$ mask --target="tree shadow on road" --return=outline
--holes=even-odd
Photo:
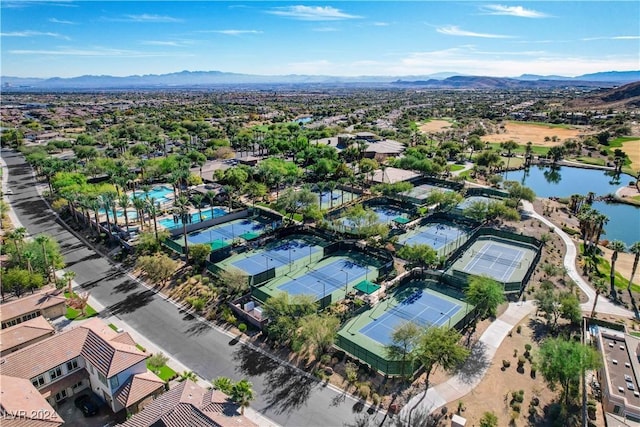
[[[269,356],[243,345],[238,348],[234,354],[239,364],[237,368],[243,375],[252,376],[261,376],[265,387],[264,396],[268,408],[273,410],[278,414],[295,411],[308,401],[311,389],[319,383],[312,377],[303,375],[293,368],[283,364]]]
[[[469,384],[473,383],[477,378],[482,376],[492,361],[487,358],[486,349],[486,344],[480,341],[476,341],[471,347],[469,356],[463,364],[457,371],[458,378],[464,383]]]
[[[138,285],[134,280],[128,279],[113,287],[114,293],[128,293],[132,291],[138,287]]]
[[[154,292],[149,290],[145,290],[137,293],[128,295],[125,299],[110,306],[106,309],[115,315],[131,313],[142,307],[146,306],[153,298]]]

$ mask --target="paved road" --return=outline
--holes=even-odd
[[[252,381],[257,398],[251,405],[254,409],[283,426],[342,426],[355,420],[358,414],[354,410],[357,406],[355,400],[329,387],[325,387],[314,379],[303,376],[299,372],[257,352],[219,331],[204,324],[140,285],[85,245],[64,227],[38,195],[31,170],[22,157],[13,152],[3,151],[2,156],[9,169],[8,186],[15,194],[8,196],[17,216],[30,234],[47,233],[59,242],[68,267],[77,273],[76,282],[85,289],[112,314],[120,318],[139,332],[203,378],[227,376],[236,380],[246,378]]]

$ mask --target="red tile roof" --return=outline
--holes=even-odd
[[[258,426],[246,417],[238,413],[237,406],[228,400],[228,396],[218,391],[204,389],[192,381],[186,380],[162,395],[148,405],[140,412],[125,422],[121,427],[148,427],[152,426],[181,427],[256,427]]]
[[[114,397],[119,402],[126,408],[140,401],[165,386],[165,382],[150,372],[146,372],[131,376],[122,386],[118,391]]]
[[[146,359],[149,355],[140,351],[133,345],[123,343],[113,339],[118,338],[122,341],[119,334],[111,329],[99,319],[93,318],[75,328],[53,336],[3,357],[0,366],[0,374],[30,379],[38,375],[81,355],[99,371],[108,378]]]
[[[60,290],[53,291],[37,293],[33,295],[25,296],[16,300],[5,303],[0,305],[0,321],[3,321],[15,318],[34,311],[48,308],[60,304],[65,304],[66,301]]]
[[[52,335],[55,331],[52,325],[42,316],[37,317],[9,328],[3,329],[0,332],[0,351],[9,350],[23,344],[48,335]]]
[[[31,382],[27,379],[11,377],[2,375],[0,378],[1,389],[0,390],[0,411],[2,415],[0,424],[4,427],[56,427],[60,426],[64,423],[63,419],[59,416],[42,395],[32,386]],[[11,416],[21,414],[18,416]]]

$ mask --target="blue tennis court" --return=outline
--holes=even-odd
[[[233,262],[232,265],[242,270],[250,275],[255,275],[272,268],[277,268],[287,264],[292,263],[302,258],[311,256],[312,254],[323,250],[321,247],[309,244],[303,240],[290,240],[273,248],[261,250],[243,259]]]
[[[203,209],[201,213],[202,221],[208,220],[212,218],[216,218],[227,214],[227,209],[220,207],[215,207],[213,208],[209,208]],[[182,227],[182,218],[178,215],[174,215],[173,218],[164,218],[158,221],[159,224],[168,229],[174,229],[172,228]],[[190,214],[190,221],[187,223],[195,223],[200,222],[200,212],[194,212]]]
[[[462,270],[466,272],[477,275],[486,275],[495,279],[501,282],[505,282],[513,273],[517,269],[521,267],[521,262],[524,256],[525,251],[512,246],[505,246],[494,243],[485,243],[479,251],[472,252],[472,258]]]
[[[451,318],[455,316],[462,307],[462,305],[442,298],[425,290],[419,290],[397,305],[386,310],[384,314],[369,323],[359,330],[359,332],[385,346],[392,343],[391,337],[395,329],[402,324],[408,322],[413,322],[420,326],[443,326],[451,323]]]
[[[454,241],[460,237],[464,232],[457,227],[444,224],[435,224],[420,230],[415,234],[411,235],[411,233],[400,237],[399,243],[403,245],[409,245],[426,244],[437,250],[443,247],[448,243]]]
[[[349,283],[357,283],[367,278],[369,270],[368,267],[360,265],[349,259],[340,259],[316,269],[311,269],[307,271],[305,275],[296,278],[286,282],[278,287],[278,290],[286,292],[291,295],[297,295],[304,294],[311,295],[319,299],[327,295],[340,288],[344,288]]]
[[[266,225],[259,221],[251,219],[243,219],[217,225],[189,234],[187,238],[190,243],[194,244],[203,243],[205,244],[220,240],[225,241],[231,241],[236,238],[242,238],[247,235],[259,235],[264,232]]]

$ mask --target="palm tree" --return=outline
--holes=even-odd
[[[111,238],[113,237],[112,232],[110,218],[110,213],[111,209],[115,206],[115,201],[116,197],[115,193],[111,192],[105,192],[100,195],[99,198],[101,205],[105,212],[108,232],[108,234]]]
[[[118,199],[118,203],[123,210],[124,214],[126,231],[128,232],[129,230],[128,212],[127,209],[131,206],[131,202],[129,196],[124,192],[123,192]]]
[[[595,315],[596,311],[596,307],[598,300],[600,294],[606,291],[607,287],[606,288],[606,284],[603,279],[599,278],[595,280],[593,284],[595,289],[596,294],[590,316],[592,319]]]
[[[192,371],[188,371],[186,370],[181,373],[179,378],[178,381],[183,382],[181,381],[189,380],[195,382],[197,382],[197,375]]]
[[[241,415],[245,415],[244,414],[245,407],[248,407],[250,402],[255,399],[254,393],[251,382],[245,379],[244,379],[232,385],[231,395],[231,399],[240,406],[241,411]]]
[[[205,197],[210,205],[211,212],[211,216],[213,219],[213,208],[217,194],[213,191],[209,190],[205,193]]]
[[[144,229],[144,211],[147,206],[147,204],[144,199],[135,195],[134,195],[131,201],[131,202],[137,213],[138,219],[140,221],[141,231],[145,230]]]
[[[76,277],[76,273],[74,271],[68,270],[63,274],[63,279],[67,281],[69,297],[73,296],[72,287],[72,282],[75,277]]]
[[[32,262],[36,259],[36,253],[31,250],[25,250],[22,255],[26,263],[27,269],[27,270],[30,274],[33,273],[33,266]]]
[[[640,241],[633,243],[629,248],[629,252],[635,255],[631,273],[627,289],[630,293],[632,283],[635,275],[640,258]]]
[[[15,246],[18,264],[21,264],[21,260],[22,246],[24,238],[26,237],[27,231],[25,227],[18,227],[7,234],[7,239],[12,240]]]
[[[46,245],[50,241],[50,237],[46,235],[42,234],[39,235],[35,237],[36,244],[37,242],[40,246],[41,245],[44,263],[44,266],[47,280],[50,280],[50,268],[49,266]]]
[[[199,214],[199,221],[201,222],[203,221],[202,212],[202,203],[204,199],[204,194],[203,196],[201,193],[197,193],[191,196],[191,201],[192,199],[193,203],[198,210]]]
[[[612,252],[611,259],[610,282],[610,287],[611,287],[610,291],[613,298],[615,299],[616,292],[615,287],[615,266],[618,256],[618,252],[626,252],[626,246],[623,241],[615,240],[609,243],[609,248]]]
[[[520,146],[513,140],[509,140],[500,143],[500,146],[502,149],[507,151],[507,164],[506,168],[508,171],[512,151]]]
[[[93,211],[94,217],[95,226],[98,237],[100,234],[99,215],[99,211],[101,204],[99,197],[95,196],[89,196],[86,203],[87,203],[88,208]]]
[[[159,211],[159,205],[156,205],[155,200],[155,198],[151,197],[146,200],[146,209],[147,211],[150,215],[153,221],[154,229],[154,230],[156,241],[158,241],[157,219],[157,215]]]
[[[185,260],[188,264],[189,257],[188,252],[188,243],[186,227],[187,223],[187,218],[189,214],[189,199],[185,196],[182,195],[177,197],[174,201],[174,207],[177,213],[180,217],[182,221],[184,241],[184,246]]]

